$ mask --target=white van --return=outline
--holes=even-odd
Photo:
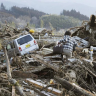
[[[17,56],[17,54],[23,55],[30,52],[31,51],[33,51],[39,49],[39,47],[36,41],[31,34],[27,34],[27,35],[20,36],[19,38],[13,40],[13,42],[11,42],[10,46],[12,47],[8,49],[7,47],[8,53],[9,55],[12,54],[13,50]],[[13,54],[14,54],[14,53],[13,52]]]

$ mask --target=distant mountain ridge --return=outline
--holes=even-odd
[[[9,10],[5,8],[7,7],[2,3],[1,4],[0,9],[2,12],[6,12],[6,13],[14,15],[17,19],[19,16],[29,16],[31,18],[35,16],[37,18],[38,18],[44,15],[48,15],[47,14],[41,11],[36,10],[32,8],[26,7],[24,7],[12,6]],[[75,10],[70,10],[72,11],[66,10],[62,10],[62,11],[59,15],[69,16],[75,18],[79,19],[80,20],[89,20],[89,18],[85,15],[84,15],[79,12]],[[49,13],[49,15],[50,15],[50,14]]]
[[[88,20],[90,19],[86,16],[81,14],[81,13],[74,10],[70,11],[63,10],[62,9],[63,13],[59,15],[49,14],[47,14],[42,11],[39,11],[36,9],[31,8],[27,7],[23,7],[13,6],[9,9],[6,9],[6,6],[2,3],[1,2],[0,10],[1,14],[0,15],[1,19],[0,17],[1,24],[5,22],[5,20],[11,25],[13,25],[13,22],[15,26],[20,26],[22,27],[26,25],[26,23],[29,23],[31,27],[32,26],[38,28],[38,27],[42,27],[42,26],[46,28],[50,28],[50,23],[53,27],[53,28],[57,29],[57,30],[65,28],[69,28],[75,26],[79,26],[81,24],[82,20]]]

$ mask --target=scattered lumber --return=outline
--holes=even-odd
[[[53,66],[50,62],[46,61],[45,62],[41,56],[36,54],[36,55],[31,54],[31,57],[39,62],[40,62],[50,68],[57,72],[59,72],[59,68],[55,66]]]
[[[61,84],[62,84],[63,87],[69,91],[73,91],[74,93],[75,94],[77,95],[75,96],[96,96],[94,94],[82,88],[74,83],[71,83],[64,79],[60,78],[56,76],[55,75],[54,79]]]
[[[12,78],[11,73],[10,65],[9,58],[8,57],[6,48],[3,46],[2,47],[5,54],[6,61],[7,71],[8,77],[9,79]]]
[[[49,54],[53,52],[53,50],[48,48],[42,48],[42,54],[44,55]]]
[[[12,86],[12,96],[16,96],[15,91],[15,86]]]
[[[7,95],[11,96],[12,94],[12,93],[4,88],[0,88],[0,96],[4,96],[3,92],[4,93],[5,91]]]
[[[11,84],[14,84],[17,90],[18,90],[20,95],[22,96],[26,96],[27,95],[23,92],[22,88],[18,82],[14,79],[12,79],[11,71],[10,66],[9,58],[8,57],[7,52],[5,47],[2,47],[4,51],[5,55],[6,61],[7,70],[8,78]]]
[[[26,82],[30,83],[30,85],[31,83],[33,87],[34,86],[41,89],[47,86],[46,84],[43,84],[39,82],[35,81],[32,79],[28,78],[27,80],[26,78]],[[58,96],[60,96],[64,93],[63,92],[57,89],[50,87],[49,88],[48,86],[47,91],[52,93]]]
[[[36,88],[32,87],[28,85],[26,85],[22,86],[31,90],[33,90],[39,94],[41,96],[49,96],[45,94]]]

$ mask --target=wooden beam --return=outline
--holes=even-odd
[[[38,78],[38,76],[37,75],[32,73],[33,72],[26,72],[17,70],[13,70],[15,71],[12,71],[12,77],[17,78]]]
[[[12,96],[16,96],[15,91],[15,86],[12,86]]]
[[[23,91],[21,86],[20,85],[16,80],[12,78],[11,74],[10,65],[9,59],[7,53],[6,47],[3,46],[2,48],[3,48],[5,54],[6,62],[7,69],[8,79],[12,85],[13,84],[17,86],[15,86],[16,88],[19,92],[20,96],[26,96],[26,95]]]
[[[71,83],[66,80],[56,76],[53,78],[58,82],[66,89],[70,91],[70,90],[74,92],[75,95],[76,93],[76,96],[96,96],[94,94],[82,88],[74,83]]]
[[[41,89],[47,86],[46,84],[43,84],[39,82],[35,81],[32,79],[28,78],[27,80],[26,78],[26,82],[30,83],[31,84],[36,87]],[[52,93],[58,96],[60,96],[64,93],[63,92],[59,90],[52,87],[48,87],[47,90],[47,91]]]
[[[7,71],[8,77],[9,79],[12,78],[11,73],[10,64],[9,59],[7,53],[7,51],[5,47],[2,47],[5,54],[6,61]]]

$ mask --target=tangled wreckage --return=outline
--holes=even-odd
[[[88,21],[84,21],[80,27],[76,27],[68,29],[68,30],[72,30],[72,34],[73,38],[77,41],[81,48],[76,50],[75,51],[72,58],[68,59],[68,62],[63,63],[61,59],[60,54],[53,54],[53,47],[56,43],[55,39],[51,41],[52,33],[50,36],[51,44],[48,40],[50,39],[37,39],[37,42],[39,46],[39,50],[31,51],[28,53],[18,57],[14,52],[9,54],[14,54],[12,58],[8,58],[8,50],[6,50],[6,45],[15,38],[23,34],[27,34],[29,33],[23,30],[27,30],[26,29],[26,28],[18,30],[10,27],[11,26],[6,25],[4,29],[0,29],[0,35],[3,39],[2,46],[3,51],[0,52],[0,79],[0,96],[95,96],[96,94],[96,52],[96,24],[96,18],[93,14]],[[30,34],[34,36],[35,36],[35,32],[34,34]],[[45,30],[47,34],[47,32],[44,28],[43,33]],[[64,55],[63,58],[67,58]],[[50,34],[53,31],[51,30]],[[42,32],[38,34],[42,34]]]

